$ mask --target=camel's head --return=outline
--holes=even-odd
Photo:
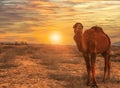
[[[83,29],[83,25],[80,23],[76,23],[73,25],[74,31],[76,33],[80,33],[78,32],[82,33]]]

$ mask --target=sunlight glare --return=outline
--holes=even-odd
[[[55,33],[57,32],[53,33],[50,35],[50,39],[52,44],[60,44],[61,42],[61,34],[59,33]]]

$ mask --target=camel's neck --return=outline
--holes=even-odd
[[[76,33],[75,35],[75,39],[77,46],[80,52],[81,51],[82,53],[82,48],[83,50],[82,45],[82,34],[83,36],[82,32],[80,33]]]

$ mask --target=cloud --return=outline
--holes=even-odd
[[[5,34],[6,32],[2,30],[0,30],[0,34]]]
[[[96,1],[92,0],[0,0],[0,34],[11,33],[13,33],[13,35],[18,34],[24,34],[24,33],[28,34],[37,33],[37,37],[40,36],[48,36],[47,33],[48,35],[50,31],[55,30],[63,32],[66,36],[67,38],[65,39],[70,39],[71,37],[72,36],[68,34],[72,34],[72,26],[74,23],[75,22],[81,22],[84,24],[85,28],[85,29],[90,27],[94,25],[99,25],[103,27],[109,34],[113,32],[113,27],[118,33],[118,29],[120,28],[119,24],[120,22],[119,18],[120,18],[119,14],[120,14],[119,10],[120,6],[120,2],[119,1],[105,0],[102,1],[98,0]],[[34,35],[33,37],[27,38],[26,39],[31,40],[35,38],[36,39]],[[70,29],[69,31],[68,33],[68,29]],[[3,35],[6,36],[8,35]]]
[[[31,21],[36,22],[41,20],[42,21],[40,18],[35,17],[37,14],[33,11],[31,11],[24,8],[29,8],[27,7],[28,5],[28,1],[26,0],[16,0],[18,1],[12,0],[3,0],[1,1],[0,2],[0,30],[3,30],[8,32],[12,32],[21,33],[31,31],[30,27],[32,26],[36,26],[36,23],[35,25],[33,24],[26,23],[26,21]],[[19,24],[16,24],[17,23]]]

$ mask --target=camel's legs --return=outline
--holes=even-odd
[[[108,59],[109,58],[105,57],[105,64],[104,71],[104,75],[103,82],[105,82],[106,77],[106,73],[108,69]]]
[[[108,62],[107,64],[108,60],[107,53],[106,52],[102,53],[102,54],[104,58],[105,64],[104,71],[103,82],[105,82],[106,76],[106,72],[108,69]]]
[[[92,78],[93,84],[93,85],[97,86],[96,77],[95,73],[96,75],[95,68],[96,55],[97,54],[93,53],[91,55],[91,64],[92,76],[93,80]]]
[[[105,60],[105,62],[104,73],[103,82],[105,82],[106,77],[106,73],[108,70],[108,80],[110,77],[110,54],[106,52],[105,52],[101,54],[103,55],[103,56]]]
[[[111,65],[110,60],[110,56],[109,54],[108,61],[108,79],[110,79],[110,71]]]
[[[83,54],[86,64],[87,73],[88,73],[87,85],[89,86],[91,82],[90,83],[91,79],[91,68],[90,63],[90,59],[88,54]]]

